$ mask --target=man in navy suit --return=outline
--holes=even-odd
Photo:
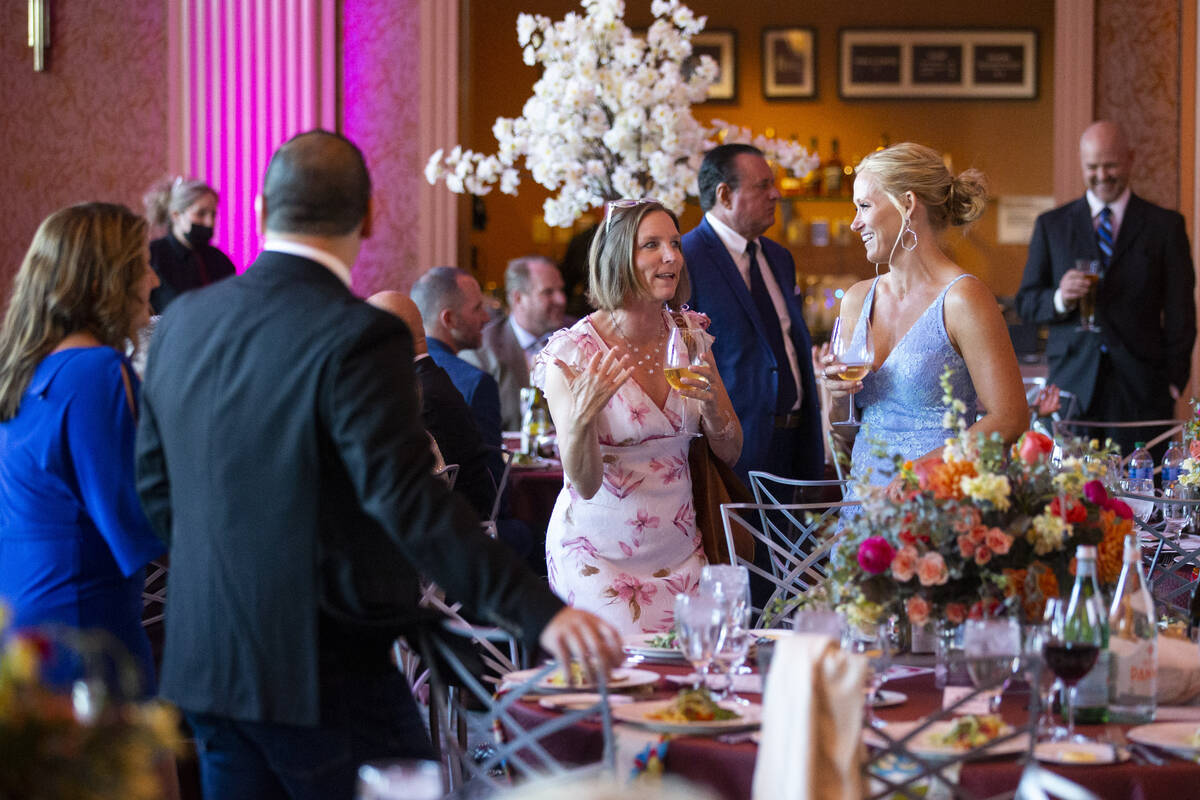
[[[1133,159],[1131,149],[1117,124],[1102,121],[1090,125],[1080,140],[1081,164],[1087,195],[1038,217],[1017,299],[1017,309],[1024,321],[1048,325],[1049,381],[1076,394],[1083,420],[1129,421],[1173,418],[1174,400],[1187,385],[1195,333],[1194,272],[1183,217],[1132,194],[1128,185]],[[1099,260],[1103,268],[1097,291],[1095,316],[1099,333],[1080,329],[1079,302],[1087,290],[1087,279],[1076,267],[1076,259]],[[1129,454],[1135,440],[1146,440],[1160,431],[1125,428],[1106,431]]]
[[[772,171],[759,149],[748,145],[731,144],[716,147],[705,156],[698,176],[700,204],[706,215],[700,225],[681,239],[692,287],[691,307],[710,316],[716,364],[728,390],[743,429],[744,445],[735,470],[745,481],[750,470],[763,470],[787,478],[817,479],[822,477],[824,462],[818,395],[811,364],[811,341],[795,291],[795,265],[787,249],[762,236],[774,222],[779,195]]]

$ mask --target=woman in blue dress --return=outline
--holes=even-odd
[[[830,354],[824,357],[823,379],[833,398],[829,412],[831,421],[846,420],[851,400],[862,412],[862,424],[853,440],[851,477],[876,486],[892,482],[894,457],[915,461],[940,459],[946,439],[955,433],[943,425],[946,410],[940,378],[946,366],[951,369],[954,397],[966,405],[966,419],[974,420],[980,407],[987,410],[970,427],[970,434],[998,432],[1006,442],[1013,442],[1028,426],[1028,412],[1019,367],[996,298],[982,282],[964,272],[941,248],[937,237],[950,225],[963,225],[979,217],[986,207],[987,190],[982,174],[972,169],[953,177],[936,151],[918,144],[901,143],[869,155],[857,166],[853,198],[857,210],[851,230],[861,235],[869,262],[890,267],[884,275],[852,285],[843,298],[840,311],[841,324],[851,331],[852,345],[862,340],[869,320],[874,342],[874,362],[868,375],[857,382],[838,379],[845,366]],[[833,426],[836,435],[854,436],[854,428]]]
[[[150,646],[140,624],[145,565],[164,551],[142,511],[134,485],[134,445],[138,382],[123,349],[150,317],[149,294],[159,282],[148,264],[146,222],[121,205],[94,203],[63,208],[42,222],[17,274],[0,333],[0,601],[12,607],[14,629],[46,627],[107,631],[134,659],[145,696],[156,691]],[[67,682],[80,675],[80,661],[69,658],[47,669],[51,680]]]

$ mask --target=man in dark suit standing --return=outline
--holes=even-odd
[[[489,373],[499,384],[502,429],[519,430],[522,424],[520,389],[530,386],[529,367],[533,357],[544,347],[551,334],[564,326],[566,302],[562,275],[554,263],[542,256],[526,256],[509,261],[505,275],[506,292],[509,308],[509,314],[485,325],[482,334],[482,344],[478,349],[464,350],[459,354],[461,358]]]
[[[1050,325],[1047,352],[1050,382],[1076,395],[1083,420],[1128,421],[1173,418],[1174,400],[1188,383],[1195,332],[1194,274],[1184,222],[1180,213],[1162,208],[1134,195],[1128,188],[1134,153],[1117,125],[1102,120],[1089,126],[1080,139],[1081,166],[1087,191],[1084,197],[1040,215],[1036,223],[1017,300],[1017,311],[1026,322]],[[1077,267],[1077,260],[1099,260],[1103,272],[1097,288],[1095,317],[1099,333],[1080,329],[1079,303],[1088,291],[1088,278]],[[1116,427],[1107,431],[1127,456],[1136,440],[1145,440],[1158,431]]]
[[[350,290],[350,268],[370,227],[370,180],[360,151],[341,136],[316,130],[290,139],[272,157],[256,207],[265,249],[247,273],[177,298],[161,321],[153,339],[142,399],[137,448],[139,494],[150,519],[170,544],[171,569],[161,693],[185,711],[197,741],[206,798],[352,798],[357,766],[366,759],[432,756],[432,750],[405,679],[389,661],[390,639],[417,617],[418,573],[429,576],[482,620],[513,629],[524,641],[599,664],[619,659],[619,638],[605,623],[563,605],[501,546],[481,536],[475,516],[431,476],[432,456],[416,410],[410,334],[400,320],[361,301]]]
[[[735,470],[745,480],[749,470],[763,470],[788,478],[817,479],[822,477],[824,461],[818,395],[811,364],[811,341],[795,292],[795,266],[791,255],[784,247],[762,236],[773,223],[779,196],[772,171],[759,150],[746,144],[718,145],[705,156],[698,177],[701,209],[706,213],[700,225],[683,237],[682,246],[692,285],[691,307],[710,316],[716,363],[742,425],[745,444]]]

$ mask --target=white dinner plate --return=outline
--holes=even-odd
[[[962,755],[965,751],[950,744],[945,744],[937,740],[949,732],[955,724],[953,720],[942,720],[931,725],[906,743],[906,747],[912,754],[935,758],[950,758]],[[1029,741],[1028,734],[1021,735],[980,748],[974,757],[989,757],[1021,753],[1028,749]],[[893,739],[899,739],[924,724],[923,720],[888,723],[883,730]],[[873,729],[865,726],[862,738],[867,745],[877,747],[885,747],[888,743]]]
[[[759,704],[750,704],[744,705],[726,701],[717,704],[740,715],[733,719],[714,721],[675,722],[649,718],[647,715],[660,711],[670,705],[673,699],[651,701],[635,702],[613,707],[612,712],[614,719],[633,724],[656,732],[692,735],[703,735],[724,733],[755,728],[761,724],[762,708]]]
[[[681,651],[676,648],[659,647],[650,644],[651,640],[659,636],[654,634],[644,634],[625,638],[623,644],[623,649],[628,655],[638,657],[648,661],[677,662],[681,663],[686,661]]]
[[[539,698],[539,705],[545,708],[555,710],[572,710],[586,708],[596,704],[600,699],[600,695],[595,693],[562,693]],[[626,695],[609,695],[609,706],[632,702],[632,698]]]
[[[757,639],[768,639],[772,641],[776,641],[782,638],[789,637],[795,635],[794,631],[790,629],[778,628],[769,628],[765,629],[759,629],[751,631],[752,635]]]
[[[907,695],[901,692],[888,690],[880,690],[873,698],[870,694],[868,688],[867,701],[872,707],[877,708],[891,707],[902,704],[908,700]]]
[[[1193,722],[1168,722],[1148,724],[1129,729],[1126,734],[1128,739],[1142,744],[1160,748],[1187,758],[1200,754],[1200,746],[1193,741],[1194,736],[1200,728],[1200,724]]]
[[[609,691],[620,691],[656,683],[660,676],[656,672],[639,669],[617,669],[612,672],[608,684]],[[557,670],[550,673],[537,682],[536,687],[539,691],[568,692],[578,692],[597,689],[596,683],[588,682],[570,686],[563,684],[561,671]],[[523,683],[539,672],[542,668],[516,671],[504,676],[503,682],[506,688]]]
[[[1045,762],[1066,765],[1097,765],[1114,763],[1129,759],[1129,751],[1104,742],[1049,741],[1039,743],[1035,746],[1034,755],[1037,760]]]

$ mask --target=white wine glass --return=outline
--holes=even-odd
[[[668,382],[675,390],[690,388],[681,382],[684,377],[706,382],[704,378],[690,369],[690,366],[702,364],[705,348],[699,337],[689,329],[678,327],[672,327],[669,336],[664,357],[664,372]]]
[[[1089,283],[1086,293],[1079,298],[1078,305],[1080,317],[1080,324],[1077,330],[1098,333],[1100,328],[1095,322],[1096,301],[1099,285],[1102,275],[1102,262],[1094,259],[1076,259],[1076,269],[1082,273]]]
[[[1019,621],[1011,616],[979,619],[967,619],[964,629],[964,655],[967,661],[968,674],[977,690],[988,690],[990,710],[994,713],[998,711],[1003,693],[1019,667],[1021,654],[1021,631]]]
[[[860,341],[854,342],[854,331],[843,324],[843,318],[839,316],[835,321],[830,341],[831,351],[843,367],[836,376],[842,381],[859,381],[866,377],[873,367],[874,357],[873,337],[869,319],[864,319],[863,335]],[[850,395],[848,418],[843,421],[831,421],[833,425],[855,426],[859,424],[854,398]]]
[[[885,727],[886,723],[876,715],[875,709],[895,648],[891,622],[886,621],[882,623],[863,626],[847,625],[843,632],[842,649],[848,652],[867,656],[871,672],[868,693],[865,703],[868,724],[873,727]]]
[[[736,694],[734,683],[737,674],[741,671],[748,654],[752,638],[749,624],[750,613],[749,573],[746,567],[725,565],[708,565],[703,568],[699,588],[699,595],[713,598],[724,610],[726,629],[721,645],[714,653],[713,662],[719,675],[724,679],[716,687],[715,699],[719,701],[727,700],[744,705],[748,702]]]
[[[680,593],[675,596],[674,617],[677,646],[696,671],[693,689],[698,689],[707,684],[708,672],[715,654],[722,645],[727,626],[724,608],[713,598],[700,595],[692,596]]]

